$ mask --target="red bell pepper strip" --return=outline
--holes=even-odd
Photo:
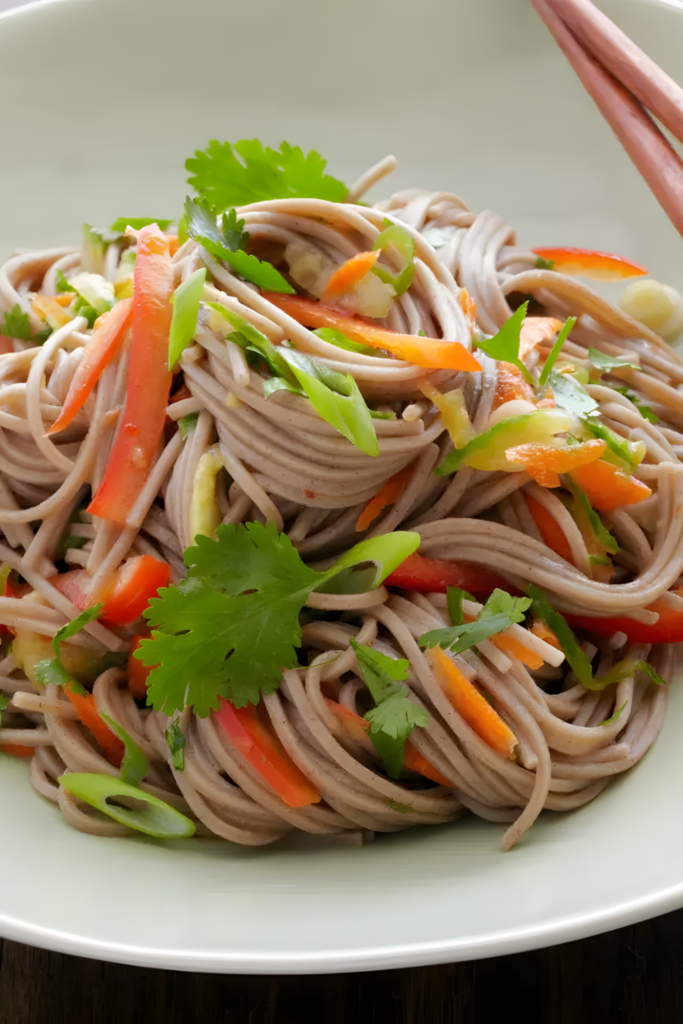
[[[122,345],[126,332],[132,321],[133,315],[133,299],[128,298],[121,301],[114,306],[110,312],[101,317],[78,365],[59,416],[46,433],[51,435],[66,428],[82,408],[105,368],[118,353]]]
[[[524,500],[546,546],[568,562],[574,565],[574,561],[569,543],[564,532],[554,518],[543,505],[530,495],[524,493]]]
[[[168,240],[154,224],[141,229],[138,238],[134,283],[132,341],[126,403],[103,480],[87,510],[92,514],[122,524],[126,521],[146,481],[162,437],[172,377],[167,365],[169,335],[172,316],[171,296],[175,287]]]
[[[487,569],[474,563],[463,561],[456,562],[447,560],[426,558],[418,554],[412,554],[384,581],[386,585],[424,593],[445,593],[450,585],[467,591],[477,597],[488,597],[496,587],[517,595],[517,590],[501,577]]]
[[[82,694],[76,693],[69,682],[65,688],[69,698],[84,726],[91,732],[102,749],[106,752],[108,760],[117,767],[121,766],[125,750],[124,744],[109,728],[98,712],[94,696],[90,693]]]
[[[572,627],[585,629],[602,636],[610,636],[618,632],[624,633],[631,642],[652,644],[683,643],[683,613],[675,609],[664,599],[660,598],[646,609],[659,615],[658,621],[653,624],[642,623],[623,616],[600,618],[570,614],[565,615],[566,620]]]
[[[321,795],[289,757],[273,732],[263,721],[256,706],[251,704],[238,709],[228,701],[221,699],[218,711],[214,712],[214,716],[240,752],[265,783],[270,788],[291,808],[302,807],[321,801]]]
[[[554,269],[564,274],[574,276],[582,276],[598,280],[615,281],[648,274],[648,270],[640,264],[620,256],[592,250],[570,247],[539,247],[531,250],[537,256],[554,263]]]
[[[22,758],[32,758],[35,752],[35,748],[27,746],[15,744],[7,744],[0,746],[0,752],[10,755]]]
[[[419,367],[474,371],[481,370],[481,366],[474,356],[460,343],[409,335],[403,335],[351,315],[347,312],[325,304],[296,296],[264,292],[263,297],[302,325],[313,328],[328,327],[338,330],[351,340],[377,349],[389,351],[394,355]]]
[[[81,610],[100,602],[105,605],[99,619],[106,623],[124,625],[137,621],[159,589],[168,585],[170,577],[170,565],[146,554],[128,559],[112,576],[109,582],[96,595],[88,592],[90,577],[84,569],[73,570],[51,578],[50,582]]]

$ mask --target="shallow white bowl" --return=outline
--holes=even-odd
[[[525,0],[348,0],[343,3],[209,0],[63,0],[33,5],[0,19],[0,89],[4,98],[0,135],[0,257],[15,248],[78,242],[81,221],[105,225],[118,216],[177,216],[185,194],[183,160],[209,140],[258,136],[271,145],[285,139],[327,155],[332,172],[350,182],[387,151],[399,157],[399,169],[385,191],[416,185],[460,192],[475,211],[490,205],[517,226],[521,243],[582,245],[621,253],[645,263],[656,277],[683,287],[683,245],[629,163]],[[25,765],[0,754],[0,935],[74,954],[161,967],[227,972],[298,973],[389,968],[495,955],[582,937],[683,906],[683,816],[681,809],[683,694],[674,686],[671,711],[661,740],[636,770],[614,782],[596,802],[575,814],[545,816],[511,853],[499,852],[500,828],[470,818],[452,826],[383,837],[364,849],[243,849],[206,841],[166,844],[143,840],[100,840],[71,831],[57,810],[32,793]],[[683,3],[618,2],[601,5],[674,76],[683,79]]]

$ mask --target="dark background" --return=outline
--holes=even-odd
[[[291,977],[207,975],[122,966],[52,953],[0,939],[0,1024],[215,1024],[490,1024],[652,1024],[672,1024],[683,1021],[683,910],[584,941],[506,957],[433,967],[369,973]]]

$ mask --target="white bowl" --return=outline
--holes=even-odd
[[[377,193],[416,185],[459,192],[476,211],[490,205],[517,226],[522,243],[581,245],[624,254],[648,265],[655,277],[683,287],[683,244],[616,143],[526,0],[348,0],[342,3],[216,0],[61,0],[27,7],[0,18],[0,87],[4,99],[0,137],[0,251],[78,242],[81,221],[104,225],[119,216],[177,216],[186,192],[183,161],[211,138],[259,137],[272,145],[284,139],[327,155],[332,173],[350,182],[387,151],[399,157],[399,170]],[[570,815],[546,815],[511,853],[499,852],[500,827],[475,820],[381,838],[366,848],[242,848],[206,841],[165,844],[140,839],[100,840],[76,832],[29,786],[26,765],[0,755],[2,830],[0,848],[0,935],[69,953],[160,967],[227,972],[298,973],[389,968],[495,955],[587,936],[683,905],[683,815],[681,811],[683,696],[674,684],[671,709],[662,737],[640,766],[615,782],[592,805]],[[620,2],[600,4],[677,79],[683,79],[683,4]]]

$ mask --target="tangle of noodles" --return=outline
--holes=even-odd
[[[319,276],[372,247],[388,216],[415,240],[415,276],[379,324],[399,333],[473,345],[473,329],[461,301],[463,287],[475,302],[479,335],[493,336],[527,297],[541,317],[579,317],[562,357],[584,362],[591,347],[607,355],[635,355],[640,369],[627,371],[629,389],[659,420],[645,420],[631,398],[600,382],[586,385],[602,423],[624,439],[645,442],[646,456],[633,473],[653,490],[650,499],[605,513],[605,521],[620,543],[611,580],[602,577],[565,502],[526,474],[464,468],[447,477],[432,472],[454,446],[439,413],[420,388],[427,382],[442,393],[462,390],[474,431],[483,432],[494,411],[500,364],[480,351],[481,372],[430,370],[384,354],[346,351],[312,332],[189,238],[172,257],[176,288],[203,265],[209,270],[203,298],[240,314],[275,344],[284,342],[355,380],[366,400],[387,418],[374,419],[380,454],[365,455],[316,413],[307,398],[282,389],[265,398],[263,373],[216,323],[216,314],[202,304],[194,340],[178,366],[163,443],[137,502],[124,525],[82,511],[104,476],[127,390],[128,344],[105,368],[84,407],[64,432],[48,437],[93,334],[83,315],[67,321],[42,346],[7,338],[0,364],[0,558],[14,572],[15,590],[0,598],[0,624],[23,638],[52,637],[79,609],[50,580],[70,569],[85,569],[94,589],[128,558],[146,554],[169,564],[174,583],[183,575],[183,550],[192,544],[192,496],[201,459],[210,451],[221,459],[216,498],[224,524],[273,521],[308,562],[323,564],[361,539],[402,528],[419,532],[422,557],[468,562],[501,575],[514,588],[537,584],[563,613],[593,617],[624,616],[647,625],[658,617],[649,607],[664,595],[673,611],[683,614],[683,599],[675,593],[683,568],[683,363],[659,336],[568,275],[537,267],[535,255],[516,246],[514,230],[490,210],[475,216],[455,194],[408,190],[373,208],[357,204],[364,190],[391,167],[391,160],[352,189],[348,203],[293,198],[254,203],[239,210],[254,249],[292,279],[300,293],[317,296],[302,267],[314,267]],[[132,696],[125,669],[107,667],[91,685],[95,703],[130,734],[150,762],[141,787],[194,819],[200,833],[247,845],[267,844],[294,829],[360,843],[373,834],[450,821],[465,811],[507,826],[503,844],[511,847],[542,811],[578,809],[643,757],[663,726],[668,689],[635,672],[601,691],[583,688],[554,648],[521,625],[511,630],[544,664],[532,671],[513,652],[486,641],[452,659],[483,691],[518,740],[513,761],[489,746],[448,699],[417,638],[449,624],[445,594],[386,587],[367,595],[312,594],[305,614],[298,668],[284,671],[279,689],[262,699],[260,711],[282,749],[322,795],[320,803],[289,807],[214,717],[198,717],[187,707],[177,723],[186,740],[183,769],[176,768],[164,733],[169,721]],[[9,701],[0,724],[0,746],[30,755],[30,782],[78,829],[106,837],[131,831],[72,796],[56,780],[66,772],[119,774],[60,686],[40,684],[7,640],[0,669],[0,690]],[[437,771],[441,784],[413,772],[397,781],[386,775],[368,735],[350,733],[330,708],[331,701],[361,718],[372,705],[349,642],[353,638],[389,656],[409,659],[411,699],[431,713],[427,725],[413,729],[409,743]],[[46,326],[34,307],[35,296],[56,296],[59,272],[69,277],[81,270],[81,250],[66,248],[17,254],[0,269],[0,315],[19,308],[35,333]],[[613,635],[579,634],[598,677],[622,659],[646,660],[669,682],[673,647],[632,642],[618,630]],[[136,628],[90,623],[68,644],[91,655],[128,652]],[[359,514],[391,477],[408,467],[408,482],[398,500],[383,509],[364,533],[355,532]],[[572,563],[546,546],[526,498],[534,498],[569,545]],[[135,249],[135,231],[108,247],[103,276],[115,282],[124,252]],[[550,339],[527,356],[529,370],[549,354]],[[194,413],[197,422],[183,439],[176,422]],[[59,547],[66,532],[79,546]]]

